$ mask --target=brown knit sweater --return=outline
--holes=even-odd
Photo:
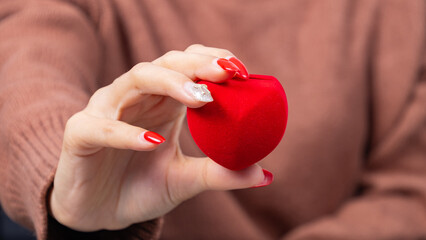
[[[12,219],[35,231],[39,239],[149,239],[159,237],[163,239],[283,239],[287,240],[316,239],[392,240],[426,239],[426,2],[418,0],[285,0],[226,0],[97,0],[0,0],[0,198],[2,207]],[[64,124],[71,115],[84,107],[92,93],[98,88],[107,84],[138,62],[151,61],[170,50],[182,50],[194,43],[229,49],[245,63],[251,73],[274,75],[281,80],[289,100],[289,121],[284,139],[275,151],[259,164],[275,174],[275,181],[268,187],[227,192],[206,192],[184,203],[162,219],[135,225],[127,229],[113,232],[79,233],[62,226],[49,217],[46,210],[46,193],[52,183],[61,147]],[[181,137],[185,153],[201,155],[185,130]]]

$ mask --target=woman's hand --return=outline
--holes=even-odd
[[[49,200],[51,214],[61,223],[73,229],[81,231],[112,230],[122,229],[132,224],[149,220],[163,215],[185,200],[205,190],[223,190],[243,188],[271,183],[270,175],[264,173],[257,164],[241,171],[232,171],[224,168],[207,158],[196,158],[183,155],[178,145],[178,136],[185,113],[185,105],[189,107],[200,107],[212,100],[207,90],[192,81],[198,78],[217,82],[226,80],[241,73],[236,65],[222,58],[233,56],[229,51],[194,44],[183,52],[172,51],[150,63],[140,63],[118,78],[111,84],[98,90],[91,98],[86,108],[69,119],[66,126],[62,151]],[[167,139],[163,144],[164,138],[154,132],[162,134]]]

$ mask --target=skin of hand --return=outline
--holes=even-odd
[[[207,103],[199,100],[188,90],[197,78],[218,82],[231,78],[234,73],[225,70],[218,65],[217,59],[233,56],[230,51],[193,44],[184,51],[172,51],[149,63],[139,63],[107,86],[100,89],[94,93],[85,109],[72,116],[66,124],[61,155],[55,176],[53,186],[48,197],[48,206],[51,215],[62,224],[77,231],[117,230],[164,215],[185,200],[207,190],[226,190],[246,188],[264,184],[266,177],[260,165],[253,165],[241,171],[232,171],[222,167],[208,158],[196,158],[183,155],[179,147],[178,138],[185,112],[186,107],[200,107]],[[144,137],[147,131],[153,131],[165,136],[166,142],[159,144],[149,142]]]

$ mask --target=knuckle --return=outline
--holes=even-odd
[[[147,69],[151,64],[146,62],[141,62],[143,63],[139,63],[132,67],[132,69],[127,73],[129,73],[130,77],[135,78],[139,78]]]
[[[86,116],[92,116],[111,119],[116,119],[116,114],[115,116],[117,105],[117,90],[119,87],[119,83],[114,82],[107,86],[101,88],[96,91],[90,98],[87,106],[83,111]]]
[[[219,49],[218,48],[217,53],[220,57],[223,57],[234,56],[229,50],[223,49]]]
[[[168,52],[161,57],[156,60],[155,63],[167,68],[169,68],[174,61],[176,59],[180,57],[183,53],[182,51],[174,50]]]
[[[75,114],[68,119],[65,126],[65,131],[67,131],[74,132],[74,131],[81,123],[81,112],[79,112]]]
[[[104,111],[105,110],[105,106],[107,106],[110,101],[110,98],[111,94],[110,89],[113,85],[108,85],[97,90],[90,98],[87,106],[84,111],[91,114],[92,115],[99,115],[100,111]]]
[[[199,44],[193,44],[186,48],[185,52],[191,52],[208,54],[219,57],[223,57],[234,56],[234,54],[230,51],[226,49],[217,48],[211,47],[207,47],[203,45]]]
[[[166,57],[164,58],[170,57],[181,54],[183,52],[176,50],[172,50],[168,52],[163,55],[162,57]]]
[[[65,127],[64,138],[64,144],[63,142],[64,147],[69,148],[73,148],[78,147],[78,143],[82,141],[81,140],[83,137],[81,133],[85,131],[81,131],[81,126],[84,126],[84,117],[82,113],[83,112],[79,112],[70,117],[66,123]]]
[[[101,100],[104,96],[107,89],[107,87],[103,87],[94,92],[89,101],[89,103],[94,102]]]
[[[192,51],[197,49],[204,48],[205,46],[201,44],[193,44],[189,46],[184,50],[187,51]]]

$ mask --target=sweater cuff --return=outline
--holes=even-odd
[[[46,195],[48,190],[52,184],[57,164],[60,156],[64,126],[67,120],[75,111],[71,109],[65,109],[61,106],[53,107],[39,111],[30,111],[32,114],[18,114],[21,116],[14,116],[14,121],[9,122],[7,127],[8,131],[7,136],[9,140],[5,174],[6,175],[5,192],[5,210],[12,219],[25,227],[36,231],[37,239],[46,239],[48,227],[48,223],[46,205]]]

